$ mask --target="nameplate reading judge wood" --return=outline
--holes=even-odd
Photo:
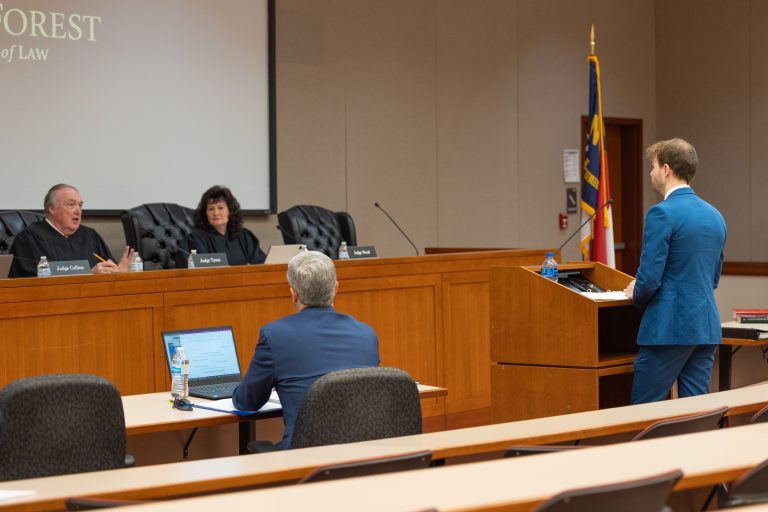
[[[348,253],[351,259],[373,258],[377,257],[376,251],[374,246],[349,246],[348,249]]]
[[[53,261],[49,263],[52,276],[79,275],[91,273],[90,265],[87,260],[72,260],[70,261]]]

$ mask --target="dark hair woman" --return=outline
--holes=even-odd
[[[265,259],[265,253],[260,249],[258,238],[250,231],[243,227],[243,214],[240,208],[240,204],[227,187],[217,185],[210,188],[203,194],[194,215],[195,228],[187,238],[185,251],[190,251],[195,248],[199,254],[208,253],[226,253],[229,265],[239,265],[263,263]],[[186,254],[176,256],[176,264],[177,268],[185,268],[187,261]]]

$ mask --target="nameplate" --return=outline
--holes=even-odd
[[[354,259],[373,258],[377,257],[376,251],[374,246],[348,246],[348,252],[350,259]]]
[[[89,274],[91,270],[88,260],[72,260],[70,261],[51,261],[49,264],[52,276],[80,275],[85,274]]]
[[[228,266],[228,260],[225,253],[204,253],[200,254],[194,254],[193,257],[195,268],[217,267]]]

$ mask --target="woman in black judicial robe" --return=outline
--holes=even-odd
[[[211,253],[226,253],[229,265],[261,264],[265,261],[265,254],[260,248],[258,238],[250,231],[243,227],[243,216],[239,203],[227,187],[219,186],[213,186],[204,193],[195,212],[195,228],[188,236],[184,247],[177,253],[176,262],[176,268],[186,268],[188,252],[195,248],[198,254]]]

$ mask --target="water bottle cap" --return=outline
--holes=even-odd
[[[554,253],[552,252],[548,252],[547,254],[546,252],[546,257],[548,258],[552,258],[554,257]]]

